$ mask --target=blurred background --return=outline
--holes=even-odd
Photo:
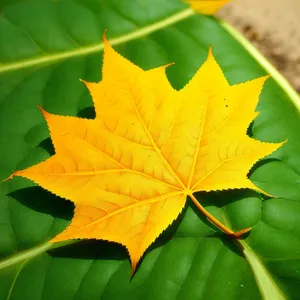
[[[300,94],[300,0],[234,0],[222,8],[217,15],[224,19],[244,34],[273,64],[287,79]]]

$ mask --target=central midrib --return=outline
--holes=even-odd
[[[35,57],[24,60],[19,61],[8,64],[4,64],[0,66],[0,74],[11,71],[45,64],[54,63],[54,62],[70,58],[83,56],[102,51],[104,48],[104,43],[102,42],[96,44],[84,47],[73,49],[69,51],[61,52],[53,54],[40,57]],[[110,39],[109,41],[112,46],[121,44],[150,34],[156,31],[181,21],[195,14],[195,12],[191,8],[187,8],[164,19],[153,23],[139,29],[123,35]]]

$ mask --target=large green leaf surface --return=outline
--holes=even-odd
[[[0,299],[30,300],[51,299],[59,300],[130,299],[168,300],[177,299],[300,299],[300,144],[299,133],[300,123],[299,104],[273,79],[269,79],[262,93],[258,108],[261,113],[249,129],[249,134],[263,141],[278,142],[289,139],[282,148],[256,165],[250,175],[253,182],[277,198],[267,198],[251,191],[227,191],[197,195],[200,202],[215,216],[234,230],[253,227],[249,235],[238,245],[218,231],[188,202],[184,211],[180,216],[147,251],[133,278],[130,278],[130,262],[125,249],[119,245],[101,241],[82,241],[66,245],[62,243],[52,245],[47,242],[68,225],[73,213],[73,204],[49,193],[25,179],[17,178],[1,183],[0,220]],[[51,113],[92,118],[94,114],[90,95],[79,79],[98,82],[101,78],[102,50],[102,35],[105,30],[114,47],[123,55],[145,69],[175,62],[167,71],[169,79],[176,89],[184,86],[204,61],[210,44],[228,80],[232,84],[252,79],[266,74],[266,71],[217,19],[194,14],[186,5],[174,0],[63,0],[57,1],[43,0],[5,1],[0,4],[0,178],[4,179],[17,169],[24,168],[47,158],[54,153],[46,124],[37,107],[37,103]]]

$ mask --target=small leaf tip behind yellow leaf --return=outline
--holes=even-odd
[[[187,0],[183,2],[185,2],[189,3],[194,10],[202,14],[211,15],[213,15],[214,14],[226,4],[232,0]]]

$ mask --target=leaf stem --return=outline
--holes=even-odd
[[[208,220],[221,230],[226,234],[231,237],[235,239],[237,239],[241,238],[241,236],[251,230],[251,228],[247,228],[239,231],[238,232],[234,232],[219,221],[212,215],[201,205],[193,194],[189,194],[190,197],[197,208],[205,215]]]

